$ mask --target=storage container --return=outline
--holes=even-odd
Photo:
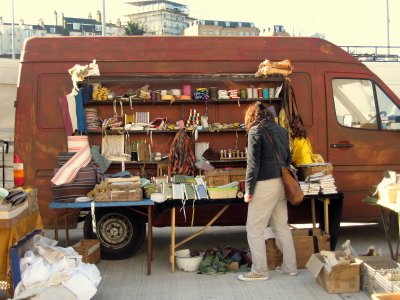
[[[208,188],[207,187],[210,198],[211,199],[225,199],[236,198],[238,187],[236,186],[237,187],[221,188],[216,188],[214,187]]]
[[[99,240],[95,239],[84,239],[77,243],[77,244],[73,245],[74,250],[78,252],[79,255],[82,255],[82,261],[85,263],[96,264],[101,260],[100,244]]]

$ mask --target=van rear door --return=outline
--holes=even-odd
[[[398,101],[393,94],[366,76],[368,75],[358,74],[350,75],[346,73],[326,73],[325,78],[326,85],[328,142],[328,160],[334,163],[334,172],[338,187],[350,197],[346,197],[345,205],[354,206],[352,210],[359,211],[358,216],[365,217],[376,215],[376,208],[365,205],[361,210],[362,201],[355,201],[366,197],[370,186],[379,184],[385,170],[400,170],[400,113]],[[350,210],[345,208],[345,212]]]

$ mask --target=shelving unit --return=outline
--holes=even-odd
[[[245,112],[249,106],[256,101],[261,101],[266,104],[274,106],[277,113],[283,100],[283,87],[278,97],[264,98],[232,99],[227,100],[217,99],[210,99],[206,101],[194,100],[182,100],[178,99],[173,101],[163,100],[154,101],[135,98],[130,101],[126,95],[129,90],[134,91],[148,84],[150,90],[168,90],[180,88],[184,85],[190,84],[193,92],[197,88],[204,88],[215,87],[223,90],[255,88],[276,88],[285,83],[283,76],[273,76],[266,78],[257,78],[252,74],[133,74],[121,76],[117,74],[113,75],[88,77],[80,84],[101,84],[116,94],[117,105],[118,114],[120,110],[119,102],[123,103],[124,114],[134,114],[138,112],[150,112],[150,120],[157,117],[167,118],[167,123],[175,124],[178,120],[186,120],[189,115],[190,109],[195,109],[201,115],[208,115],[208,124],[219,123],[243,123]],[[215,131],[203,130],[198,130],[198,142],[209,142],[210,148],[217,153],[222,149],[244,149],[247,141],[244,128],[235,128]],[[169,147],[177,130],[154,130],[131,130],[127,131],[131,139],[145,139],[150,140],[150,132],[152,143],[152,152],[169,153]],[[86,107],[96,107],[101,118],[109,118],[113,116],[113,106],[114,100],[96,100],[88,103]],[[91,143],[101,145],[102,129],[88,131]],[[211,162],[220,165],[233,165],[244,164],[246,160],[219,160]],[[107,130],[105,134],[121,134],[119,130]],[[139,164],[127,164],[128,168],[137,166]],[[187,130],[188,134],[191,134],[191,130]],[[141,162],[148,164],[152,162]]]

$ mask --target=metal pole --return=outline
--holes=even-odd
[[[102,36],[106,36],[106,24],[105,7],[105,0],[102,0]]]
[[[390,29],[389,22],[390,24],[389,11],[389,0],[386,0],[387,8],[387,43],[388,51],[388,55],[390,55]]]
[[[12,59],[15,59],[15,40],[14,33],[15,35],[14,26],[14,0],[12,0]]]

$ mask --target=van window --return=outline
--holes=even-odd
[[[400,112],[399,107],[396,106],[388,96],[384,93],[382,89],[376,86],[376,93],[378,102],[380,118],[382,125],[382,129],[389,130],[400,130]]]
[[[355,79],[334,79],[332,83],[333,87],[335,109],[338,122],[342,125],[347,127],[369,129],[380,129],[387,130],[400,129],[400,111],[398,107],[383,91],[379,86],[369,80]],[[374,95],[374,88],[376,92],[376,102]],[[379,115],[376,114],[379,110]]]
[[[334,79],[332,83],[333,87],[334,101],[337,119],[340,124],[347,127],[374,129],[378,129],[378,127],[375,116],[376,116],[376,107],[374,99],[373,88],[371,81],[358,79]]]

